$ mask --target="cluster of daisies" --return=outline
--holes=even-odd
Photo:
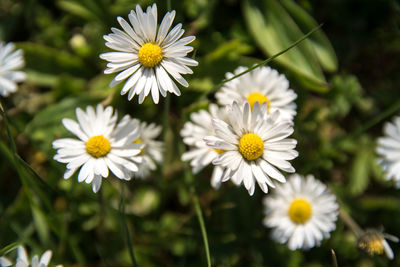
[[[287,244],[290,249],[308,249],[319,245],[324,238],[329,237],[329,233],[334,229],[338,214],[338,205],[335,197],[324,184],[317,180],[311,175],[304,177],[298,174],[293,174],[286,178],[282,172],[294,173],[295,169],[289,162],[297,157],[298,153],[295,149],[297,141],[289,137],[294,131],[293,119],[296,114],[296,105],[294,101],[298,95],[289,87],[289,83],[285,76],[268,67],[262,67],[246,72],[247,68],[239,67],[232,73],[226,73],[227,80],[238,74],[244,74],[224,84],[216,94],[218,104],[210,104],[208,111],[202,110],[191,114],[190,121],[186,122],[181,132],[183,140],[190,149],[182,155],[182,160],[189,161],[194,173],[198,172],[211,163],[214,167],[211,179],[212,186],[218,188],[222,183],[231,179],[236,186],[243,184],[249,194],[253,195],[257,184],[264,193],[268,193],[270,187],[275,191],[264,198],[265,212],[264,225],[273,229],[272,236],[276,241]]]
[[[335,228],[339,208],[335,197],[325,185],[313,176],[296,174],[291,162],[299,155],[295,148],[298,142],[290,137],[294,131],[294,117],[296,113],[296,94],[290,87],[286,77],[270,67],[259,67],[250,71],[244,66],[226,74],[227,81],[215,95],[217,102],[209,104],[208,110],[200,110],[191,114],[180,133],[188,149],[182,156],[182,161],[189,161],[194,173],[198,173],[207,166],[212,165],[211,185],[218,189],[223,182],[230,180],[237,186],[243,185],[251,196],[258,187],[266,195],[271,189],[272,193],[264,197],[265,212],[264,225],[271,228],[273,238],[278,242],[287,244],[290,249],[308,249],[319,245]],[[66,164],[65,179],[69,178],[79,170],[77,176],[78,182],[91,183],[94,193],[101,189],[102,179],[110,176],[110,172],[119,179],[129,180],[133,177],[147,177],[162,161],[163,143],[156,140],[161,132],[161,126],[140,121],[127,115],[118,121],[117,113],[112,107],[99,104],[96,108],[89,106],[84,110],[76,108],[76,120],[64,118],[62,123],[75,137],[55,140],[52,147],[58,151],[53,159]],[[143,11],[139,5],[128,14],[128,21],[121,17],[116,18],[123,29],[111,28],[112,33],[104,36],[106,46],[115,51],[101,54],[100,58],[108,62],[104,74],[119,73],[113,78],[110,87],[125,81],[120,95],[128,94],[129,101],[136,95],[140,104],[150,93],[155,104],[169,92],[177,95],[181,94],[176,82],[185,87],[190,86],[182,75],[193,73],[189,67],[198,65],[197,61],[186,56],[194,49],[187,45],[194,40],[193,36],[182,37],[184,32],[180,23],[171,29],[176,11],[167,12],[159,26],[157,20],[157,8],[154,4]],[[386,137],[380,138],[377,151],[381,157],[380,163],[384,166],[389,178],[395,179],[400,187],[400,118],[396,118],[394,124],[385,125]],[[16,83],[24,80],[25,74],[19,70],[24,64],[21,50],[15,50],[12,44],[0,44],[0,94],[6,96],[17,89]],[[394,257],[382,234],[367,234],[359,246],[381,254],[384,250],[389,256]],[[39,259],[36,255],[32,260],[32,266],[46,266],[52,253],[47,252]],[[17,261],[28,263],[26,252],[20,247]],[[1,266],[8,266],[8,259],[1,258]],[[287,178],[284,173],[292,173]]]

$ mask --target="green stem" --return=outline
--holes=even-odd
[[[357,238],[361,236],[361,235],[364,231],[361,228],[347,212],[342,208],[340,208],[339,211],[339,216],[342,221],[353,231]]]
[[[134,249],[133,244],[131,240],[130,232],[128,226],[126,217],[125,212],[125,198],[124,191],[123,182],[121,182],[121,197],[119,209],[120,215],[121,220],[124,232],[124,234],[126,237],[129,253],[132,263],[132,264],[134,267],[138,267],[135,257],[134,253]]]
[[[185,180],[188,184],[189,182],[189,187],[192,197],[193,204],[196,214],[200,227],[206,256],[207,262],[207,267],[211,267],[211,260],[208,240],[206,228],[203,215],[201,209],[198,196],[197,196],[194,179],[193,175],[187,164],[184,164],[184,170]],[[181,142],[179,145],[179,151],[181,155],[184,151],[184,144]]]
[[[200,227],[206,256],[207,262],[207,267],[211,267],[211,259],[208,240],[206,228],[200,204],[199,199],[196,192],[194,177],[188,165],[189,164],[184,163],[184,170],[185,182],[189,184],[189,187],[192,197],[193,204],[196,214]],[[178,146],[179,154],[181,155],[183,154],[185,150],[185,146],[181,138]]]
[[[170,108],[170,104],[171,98],[169,94],[167,94],[164,105],[164,109],[163,114],[164,114],[163,123],[163,138],[165,146],[163,161],[164,163],[162,168],[163,174],[165,174],[167,166],[169,166],[171,152],[169,148],[170,148],[171,142],[168,141],[169,137],[170,123],[169,118]]]
[[[193,202],[195,210],[198,220],[201,230],[204,246],[205,251],[207,260],[207,266],[210,267],[211,267],[211,260],[210,256],[208,240],[207,233],[205,225],[204,220],[202,213],[201,208],[198,197],[195,191],[194,185],[192,183],[191,190],[193,193]]]

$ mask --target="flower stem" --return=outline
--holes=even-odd
[[[211,267],[211,260],[208,240],[206,228],[198,196],[197,196],[194,179],[193,175],[187,164],[184,164],[184,170],[185,180],[189,185],[189,187],[192,197],[193,204],[196,214],[200,227],[206,256],[207,262],[207,267]],[[180,142],[178,148],[181,155],[184,151],[184,143]]]
[[[204,220],[202,213],[201,208],[198,197],[195,191],[194,185],[193,184],[191,190],[193,193],[193,202],[195,210],[199,223],[201,230],[204,246],[205,251],[207,260],[207,266],[210,267],[211,267],[211,260],[210,256],[208,240],[207,233],[205,225]]]
[[[129,253],[132,263],[132,264],[134,267],[138,267],[135,257],[134,253],[134,249],[133,244],[131,240],[130,232],[128,227],[127,220],[125,214],[125,198],[123,182],[121,182],[121,197],[119,209],[120,215],[121,220],[124,233],[127,242]]]
[[[342,208],[340,208],[339,211],[339,216],[344,223],[353,231],[357,238],[364,232],[361,228],[349,214]]]

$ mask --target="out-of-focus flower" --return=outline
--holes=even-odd
[[[7,258],[3,256],[4,257],[0,257],[0,266],[3,267],[7,267],[12,265],[12,262]]]
[[[336,201],[336,197],[328,190],[326,186],[316,179],[311,174],[304,177],[297,174],[293,174],[288,178],[288,182],[277,186],[272,195],[264,198],[265,212],[264,225],[273,228],[272,233],[273,239],[282,244],[287,243],[290,250],[301,249],[309,249],[319,245],[324,238],[328,238],[330,234],[336,227],[335,223],[338,215],[338,205]]]
[[[384,132],[385,136],[378,138],[378,145],[376,150],[380,157],[378,162],[383,168],[386,173],[388,180],[393,180],[396,182],[396,186],[400,189],[400,117],[396,117],[393,119],[393,123],[387,122],[384,126]]]
[[[204,138],[207,145],[212,148],[225,151],[212,161],[214,165],[220,166],[231,170],[229,177],[237,184],[243,182],[250,195],[253,195],[256,181],[264,193],[268,193],[268,186],[275,187],[271,179],[272,178],[284,183],[286,179],[278,169],[288,172],[296,171],[288,161],[298,157],[298,152],[294,150],[297,140],[286,138],[294,132],[292,122],[280,119],[279,110],[267,116],[267,103],[264,103],[260,106],[258,102],[254,103],[252,111],[248,102],[246,102],[242,106],[235,102],[227,106],[228,122],[213,117],[213,126],[215,135],[211,135]]]
[[[381,231],[373,229],[369,229],[364,232],[361,236],[358,241],[358,247],[366,252],[371,255],[382,255],[384,252],[389,259],[395,258],[393,252],[385,238],[394,242],[398,242],[399,240],[397,237],[384,233]]]
[[[117,114],[113,112],[113,107],[108,107],[104,109],[99,103],[95,111],[92,106],[88,106],[85,112],[79,108],[75,109],[78,123],[70,119],[63,119],[63,126],[80,139],[65,138],[53,141],[53,148],[57,149],[57,153],[53,159],[63,163],[67,163],[67,169],[64,175],[65,179],[70,178],[76,170],[80,168],[78,178],[78,182],[92,183],[93,192],[97,192],[101,187],[102,177],[107,178],[109,175],[109,169],[118,178],[126,180],[130,180],[132,172],[138,172],[138,164],[142,162],[142,157],[140,154],[143,144],[133,143],[139,136],[139,131],[138,124],[133,121],[129,116],[125,116],[117,125]]]
[[[184,32],[181,24],[176,25],[171,31],[169,31],[175,16],[175,11],[168,12],[164,17],[157,31],[157,8],[155,3],[152,7],[148,6],[145,13],[138,4],[136,7],[136,13],[133,9],[129,15],[130,24],[120,16],[117,19],[124,31],[115,28],[111,28],[113,33],[103,36],[106,41],[106,46],[119,52],[110,52],[101,54],[100,58],[109,61],[107,68],[104,73],[111,73],[120,72],[113,80],[109,86],[113,86],[121,82],[129,77],[121,91],[122,95],[128,93],[128,99],[131,100],[135,95],[139,95],[139,103],[142,103],[147,95],[151,92],[154,103],[158,103],[159,99],[159,93],[165,97],[167,91],[180,96],[180,91],[170,76],[171,76],[181,85],[187,87],[188,84],[181,74],[190,74],[194,72],[187,66],[197,66],[198,62],[185,56],[194,49],[186,45],[193,41],[196,37],[190,36],[181,38]]]
[[[150,173],[150,171],[156,170],[156,163],[161,163],[163,158],[163,143],[156,140],[161,132],[162,128],[153,123],[149,124],[140,121],[136,119],[135,120],[138,125],[139,129],[139,138],[133,142],[136,143],[142,144],[145,146],[141,150],[140,154],[143,158],[143,162],[139,164],[139,170],[133,174],[134,176],[140,178],[146,178]]]
[[[293,118],[296,114],[296,105],[293,101],[297,98],[297,94],[291,89],[289,89],[289,83],[284,75],[269,67],[259,67],[235,79],[224,84],[216,94],[217,99],[219,104],[224,105],[228,105],[235,101],[240,105],[246,101],[250,104],[251,108],[253,108],[255,102],[259,102],[259,104],[266,103],[267,105],[267,112],[272,113],[279,110],[283,119],[293,120]],[[227,73],[226,78],[228,79],[238,74],[247,70],[249,68],[243,67],[239,67],[232,73]]]
[[[18,249],[17,258],[15,266],[18,267],[47,267],[51,259],[52,255],[52,251],[48,249],[45,253],[44,252],[40,258],[36,255],[32,257],[31,261],[29,261],[29,258],[26,250],[23,246],[19,246]],[[0,261],[0,266],[4,267],[7,266],[11,266],[12,262],[6,258],[1,256]],[[62,267],[62,265],[58,265],[55,267]]]
[[[218,106],[214,104],[209,104],[209,110],[202,110],[192,113],[190,116],[191,121],[186,122],[180,133],[185,144],[189,146],[189,150],[182,155],[182,161],[189,161],[193,171],[195,174],[199,172],[221,154],[225,150],[215,149],[207,146],[204,141],[204,137],[215,134],[212,124],[212,118],[217,118],[224,121],[228,120],[224,108],[218,108]],[[230,170],[220,166],[214,166],[214,168],[211,179],[211,185],[215,188],[219,188],[221,182],[229,179]]]
[[[21,49],[15,50],[15,45],[12,43],[8,43],[0,42],[0,95],[7,97],[11,92],[16,92],[17,88],[17,83],[24,81],[26,77],[25,73],[18,70],[25,66],[25,62],[23,56],[23,52]]]

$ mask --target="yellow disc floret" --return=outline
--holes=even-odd
[[[262,139],[257,134],[251,133],[247,133],[240,138],[239,143],[239,150],[243,157],[248,160],[254,160],[260,157],[263,153],[264,147],[264,143]]]
[[[94,136],[89,139],[86,143],[86,151],[93,157],[97,158],[102,157],[109,153],[110,149],[111,151],[111,146],[109,140],[107,139],[102,135],[97,135],[99,136]]]
[[[247,99],[251,107],[252,110],[254,105],[257,102],[259,102],[259,106],[260,105],[266,102],[267,104],[267,109],[269,113],[270,105],[270,101],[267,96],[264,95],[258,92],[254,92],[247,96]]]
[[[381,237],[381,235],[374,233],[368,233],[364,235],[366,236],[362,236],[358,244],[359,247],[364,250],[371,255],[377,254],[379,255],[383,254],[384,250],[383,237]]]
[[[135,143],[139,144],[143,143],[143,141],[139,138],[137,139],[131,143]],[[142,148],[140,152],[140,154],[144,154],[145,152],[145,148]]]
[[[156,65],[160,63],[163,58],[162,54],[162,50],[160,46],[154,43],[148,43],[144,44],[140,49],[138,55],[138,59],[139,61],[143,66],[151,68],[156,66]]]
[[[384,247],[381,239],[376,239],[365,243],[360,243],[359,246],[364,249],[371,255],[377,254],[379,255],[383,254],[384,250]]]
[[[306,200],[300,198],[298,199],[293,200],[289,208],[288,213],[291,220],[295,223],[299,224],[303,224],[307,222],[310,218],[312,214],[312,208],[310,203]]]

